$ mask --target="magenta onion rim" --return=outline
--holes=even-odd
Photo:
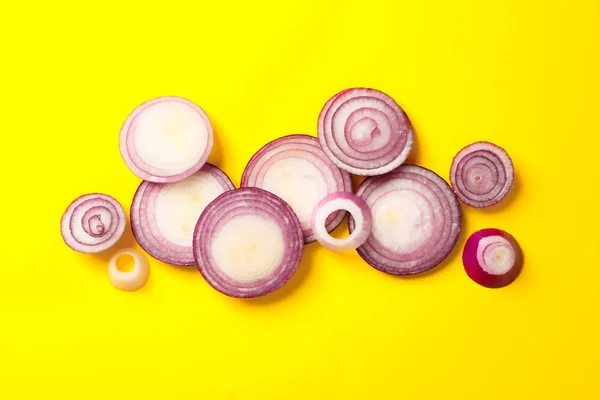
[[[263,296],[276,290],[285,284],[297,269],[303,254],[303,237],[300,221],[290,206],[279,197],[263,189],[252,187],[245,187],[223,193],[210,203],[202,213],[195,228],[193,245],[194,255],[200,272],[204,278],[214,289],[230,297],[249,298]],[[265,275],[253,280],[243,281],[226,273],[218,266],[216,248],[222,236],[219,235],[229,224],[247,217],[254,218],[276,226],[281,235],[283,247],[279,249],[281,253],[281,260]],[[228,245],[238,245],[238,238],[226,237]],[[263,236],[245,236],[241,239],[256,239],[260,241]],[[275,249],[268,249],[269,252],[276,252]],[[267,240],[273,238],[268,235]]]

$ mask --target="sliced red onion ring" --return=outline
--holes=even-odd
[[[114,287],[120,290],[127,291],[134,291],[139,289],[147,283],[150,271],[148,259],[140,252],[134,249],[125,249],[118,252],[109,260],[108,273],[109,280]],[[127,272],[119,270],[117,266],[117,260],[123,256],[129,256],[133,258],[133,266],[132,270]]]
[[[490,288],[499,288],[507,285],[513,282],[519,274],[522,268],[523,256],[519,245],[515,238],[507,232],[499,229],[489,228],[477,231],[470,236],[467,241],[463,250],[463,264],[466,272],[471,279],[480,285]]]
[[[329,193],[343,191],[352,192],[352,184],[350,174],[340,169],[328,159],[315,137],[302,134],[293,134],[274,140],[261,148],[248,162],[241,179],[241,187],[258,187],[271,192],[280,197],[290,205],[301,221],[305,244],[315,241],[315,235],[311,227],[311,215],[314,208],[319,201]],[[333,213],[327,220],[326,225],[327,232],[333,231],[342,221],[346,214],[345,210]]]
[[[208,205],[200,217],[194,231],[194,254],[200,273],[213,288],[228,296],[248,298],[262,296],[274,291],[282,286],[295,273],[303,254],[303,237],[300,221],[290,206],[278,196],[259,188],[246,187],[225,192]]]
[[[328,195],[320,201],[319,201],[314,210],[312,218],[312,229],[315,234],[317,241],[327,248],[334,251],[341,252],[355,249],[363,244],[370,235],[372,227],[372,218],[371,211],[363,199],[353,194],[345,192],[336,192]],[[352,234],[345,238],[339,239],[332,237],[325,228],[327,217],[339,210],[346,210],[351,214],[354,222],[354,228]]]
[[[63,215],[61,221],[61,232],[64,242],[75,251],[86,253],[96,253],[106,250],[115,244],[123,235],[126,223],[126,218],[123,208],[119,202],[109,195],[98,193],[91,193],[79,197],[70,204]]]
[[[450,180],[454,191],[461,201],[470,206],[477,208],[489,207],[501,201],[512,188],[514,180],[514,168],[511,158],[504,149],[490,142],[477,142],[469,145],[460,150],[453,160],[450,173]]]
[[[406,159],[411,151],[414,139],[413,127],[407,115],[397,103],[388,95],[378,90],[367,88],[351,88],[340,92],[327,101],[319,116],[318,123],[318,138],[325,153],[338,167],[353,174],[367,176],[381,175],[390,171],[401,165]]]
[[[373,267],[389,274],[400,275],[417,274],[433,268],[445,259],[455,246],[461,230],[461,210],[458,200],[447,183],[434,172],[422,167],[411,165],[404,165],[385,175],[365,179],[359,187],[357,193],[370,207],[373,218],[373,230],[366,242],[357,249],[359,255]],[[351,234],[355,228],[355,222],[351,216],[349,220],[349,227]]]
[[[145,181],[141,183],[134,197],[130,212],[132,231],[137,241],[144,250],[153,257],[168,264],[184,266],[190,266],[195,264],[192,247],[193,231],[200,215],[207,205],[218,196],[226,191],[234,189],[234,185],[225,173],[210,163],[206,163],[199,171],[184,180],[173,183],[156,183]]]
[[[213,143],[213,130],[209,119],[205,113],[198,105],[184,98],[172,96],[154,98],[136,107],[123,124],[120,135],[120,151],[125,162],[132,172],[142,179],[151,182],[163,183],[180,181],[195,173],[204,165],[212,149]]]

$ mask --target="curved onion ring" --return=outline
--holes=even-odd
[[[149,277],[149,263],[147,258],[139,251],[132,249],[127,249],[117,252],[109,261],[108,276],[111,283],[116,289],[127,291],[134,291],[139,289],[145,285]],[[128,255],[133,258],[134,264],[132,270],[127,272],[119,270],[117,266],[117,260],[124,255]]]
[[[300,222],[291,207],[279,197],[263,189],[247,187],[225,192],[208,205],[201,215],[195,228],[193,246],[195,258],[200,272],[207,282],[216,290],[228,296],[245,298],[263,296],[281,287],[295,272],[302,258],[303,252],[303,237]]]
[[[430,269],[442,262],[450,253],[457,242],[461,229],[461,209],[456,197],[447,183],[432,171],[422,167],[411,165],[404,165],[383,176],[366,178],[360,186],[357,193],[371,209],[373,217],[373,231],[365,243],[357,249],[359,255],[373,267],[389,274],[400,275],[417,274]],[[354,230],[355,223],[350,216],[349,225],[350,232]]]
[[[327,101],[319,115],[318,124],[318,138],[325,153],[339,168],[354,174],[368,176],[380,175],[389,172],[402,164],[406,159],[411,151],[414,139],[413,127],[407,115],[397,103],[388,95],[376,89],[364,88],[351,88],[340,92]]]

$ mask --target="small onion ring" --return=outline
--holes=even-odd
[[[322,148],[331,161],[340,168],[356,175],[371,176],[384,174],[400,166],[407,158],[412,149],[414,138],[414,133],[412,125],[407,115],[392,97],[378,90],[369,88],[349,88],[338,93],[328,100],[321,111],[318,121],[318,138]]]
[[[450,172],[450,181],[457,196],[463,203],[476,208],[485,208],[496,204],[506,197],[514,184],[514,168],[511,158],[505,150],[497,145],[489,142],[481,141],[466,146],[457,153],[453,160]]]
[[[342,252],[355,249],[363,244],[367,239],[371,233],[372,225],[372,218],[371,211],[363,199],[351,193],[343,192],[336,192],[328,195],[317,204],[314,210],[312,218],[312,228],[318,242],[325,247],[333,251]],[[328,216],[339,210],[345,210],[351,214],[355,224],[352,234],[342,239],[338,239],[331,236],[325,227]]]
[[[79,197],[68,206],[61,219],[61,234],[64,241],[73,250],[84,253],[96,253],[104,251],[111,247],[120,239],[124,232],[126,224],[126,217],[122,205],[115,199],[108,195],[100,193],[91,193]]]
[[[258,187],[271,192],[290,204],[300,219],[303,230],[304,242],[309,243],[315,241],[315,235],[311,227],[311,214],[316,204],[327,194],[340,191],[352,192],[352,181],[349,173],[340,169],[328,159],[321,147],[317,138],[303,134],[292,134],[271,141],[255,153],[246,166],[241,179],[240,187]],[[328,232],[333,231],[343,221],[346,211],[338,211],[328,218],[326,226]]]
[[[216,290],[230,297],[247,298],[262,296],[277,290],[294,274],[302,258],[304,245],[300,221],[290,206],[278,196],[260,188],[246,187],[225,192],[210,203],[202,213],[195,228],[193,246],[195,258],[200,272],[206,281]]]
[[[468,239],[464,247],[462,257],[465,271],[472,280],[482,286],[489,288],[498,288],[503,287],[513,282],[517,277],[522,269],[523,257],[519,244],[513,236],[504,230],[492,228],[488,228],[474,232]]]
[[[149,277],[149,263],[147,258],[139,251],[132,249],[125,249],[118,252],[109,260],[108,273],[109,280],[114,287],[120,290],[127,291],[134,291],[139,289],[145,285]],[[134,263],[132,270],[127,272],[119,270],[117,266],[117,260],[124,255],[132,256]]]

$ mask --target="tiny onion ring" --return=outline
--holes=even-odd
[[[118,252],[109,260],[108,273],[108,277],[112,285],[119,290],[128,291],[134,291],[139,289],[145,285],[149,277],[149,263],[147,258],[140,252],[134,249],[125,249]],[[117,266],[117,260],[124,255],[132,256],[134,263],[132,270],[127,272],[119,270]]]

